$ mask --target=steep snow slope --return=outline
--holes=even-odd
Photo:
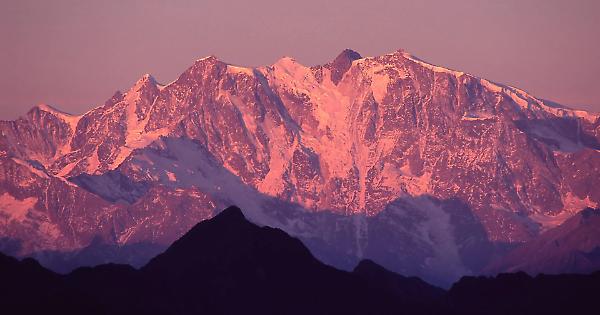
[[[480,269],[494,253],[491,242],[516,244],[532,239],[541,232],[564,221],[585,206],[598,206],[600,192],[594,188],[600,177],[600,120],[597,114],[561,108],[512,87],[503,86],[469,74],[431,65],[401,50],[382,56],[364,58],[348,49],[327,65],[307,67],[286,56],[268,67],[248,68],[226,64],[213,56],[200,59],[167,86],[160,85],[149,75],[144,75],[127,93],[117,93],[103,105],[80,116],[71,116],[47,106],[38,106],[16,121],[0,122],[0,152],[3,179],[0,190],[8,205],[37,200],[22,220],[3,225],[1,237],[22,242],[21,255],[43,250],[75,250],[90,244],[94,235],[102,235],[106,243],[121,245],[146,241],[168,244],[198,220],[212,216],[214,208],[237,204],[249,211],[248,216],[256,222],[276,226],[304,239],[321,259],[346,267],[359,258],[375,258],[390,269],[444,280]],[[45,224],[52,233],[27,233]],[[68,192],[68,198],[54,191]]]

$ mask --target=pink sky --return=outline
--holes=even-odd
[[[38,103],[47,103],[70,113],[81,113],[104,102],[117,90],[128,89],[143,73],[151,73],[161,82],[171,82],[196,59],[213,53],[226,62],[248,66],[270,65],[283,55],[288,55],[307,65],[327,63],[345,48],[351,48],[366,56],[379,55],[402,48],[428,62],[468,72],[494,81],[519,87],[541,98],[553,100],[572,107],[600,112],[600,0],[537,0],[385,1],[381,0],[279,1],[157,1],[53,1],[3,0],[0,12],[0,39],[2,55],[0,59],[0,119],[14,119]]]

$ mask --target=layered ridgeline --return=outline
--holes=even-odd
[[[431,314],[441,308],[443,291],[416,278],[406,278],[392,273],[373,263],[364,262],[352,273],[338,270],[319,262],[301,242],[278,229],[257,226],[247,220],[239,208],[229,207],[215,217],[197,224],[165,251],[138,270],[126,265],[107,264],[94,267],[83,267],[63,276],[50,272],[29,258],[21,261],[0,254],[0,275],[3,280],[0,284],[0,310],[8,314],[196,314],[409,314]]]
[[[495,278],[476,277],[464,277],[447,292],[414,277],[408,278],[391,272],[371,261],[364,260],[351,272],[341,271],[319,262],[301,242],[278,229],[258,226],[246,220],[239,208],[230,207],[213,218],[199,223],[162,253],[138,270],[130,266],[111,264],[80,268],[66,275],[58,275],[44,268],[30,258],[19,260],[0,254],[0,310],[8,314],[236,314],[445,314],[597,314],[596,296],[600,286],[600,272],[589,275],[567,275],[530,277],[523,273],[502,274]]]
[[[255,68],[232,66],[213,57],[201,58],[170,84],[162,85],[146,74],[126,93],[118,92],[104,104],[80,116],[69,115],[46,105],[36,106],[19,120],[0,122],[0,232],[2,251],[21,256],[30,254],[59,269],[69,264],[56,258],[57,251],[89,263],[119,260],[140,264],[187,231],[195,222],[212,217],[215,209],[234,204],[242,206],[255,223],[278,227],[303,240],[317,257],[340,268],[352,268],[360,259],[369,258],[391,270],[446,285],[463,274],[478,273],[505,248],[524,243],[567,220],[583,208],[598,206],[600,195],[600,115],[565,108],[531,96],[521,90],[423,62],[403,51],[366,59],[348,49],[327,65],[307,67],[286,56],[270,66]]]
[[[549,230],[520,246],[504,257],[491,263],[486,272],[490,273],[524,271],[531,274],[546,273],[560,273],[566,270],[587,273],[600,270],[600,209],[587,208],[569,219],[556,228]]]

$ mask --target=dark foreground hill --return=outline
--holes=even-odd
[[[593,313],[594,295],[600,290],[600,273],[584,276],[540,276],[532,278],[523,274],[501,275],[496,278],[464,278],[453,286],[449,293],[432,286],[417,278],[407,278],[391,272],[370,261],[363,261],[351,272],[341,271],[319,262],[299,240],[278,229],[257,226],[246,219],[238,207],[230,207],[212,219],[199,223],[165,251],[139,270],[126,265],[111,264],[77,269],[68,275],[60,275],[47,270],[31,259],[18,260],[0,254],[0,312],[5,314],[312,314],[504,314]]]
[[[452,314],[466,315],[471,314],[558,314],[598,314],[599,310],[598,301],[598,293],[600,289],[600,271],[589,275],[570,274],[556,275],[540,275],[532,277],[523,272],[508,274],[501,274],[494,278],[480,277],[464,277],[451,288],[446,295],[447,309],[452,310]]]

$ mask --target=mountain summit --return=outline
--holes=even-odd
[[[55,111],[35,110],[14,121],[0,121],[0,249],[19,256],[32,255],[51,265],[47,257],[80,251],[98,240],[117,249],[148,244],[165,248],[198,222],[215,216],[215,210],[235,203],[245,209],[244,215],[253,222],[281,229],[303,240],[314,254],[328,264],[349,270],[363,259],[370,259],[391,270],[410,276],[420,276],[439,285],[448,285],[463,275],[478,272],[510,248],[530,241],[565,222],[585,207],[598,207],[600,176],[600,115],[562,108],[515,88],[425,62],[403,51],[367,58],[347,49],[327,65],[307,67],[287,57],[270,66],[251,68],[231,65],[210,57],[196,61],[175,80],[163,86],[145,75],[135,86],[82,115],[72,116]]]
[[[334,60],[330,65],[331,75],[331,79],[333,83],[337,85],[346,71],[351,67],[353,61],[363,58],[360,54],[350,49],[346,49],[340,53]]]

